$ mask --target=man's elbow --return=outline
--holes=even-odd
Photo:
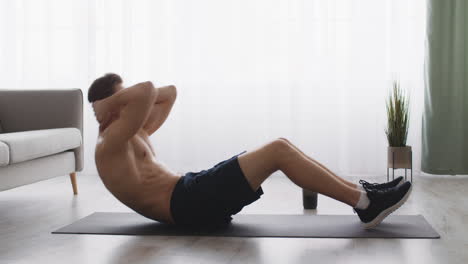
[[[175,85],[171,85],[169,86],[171,90],[171,96],[174,101],[177,97],[177,89]]]
[[[155,89],[154,85],[149,81],[142,83],[143,84],[140,90],[140,97],[143,99],[148,100],[152,100],[150,101],[156,100],[158,93],[157,89]]]
[[[144,89],[147,94],[154,93],[155,88],[152,82],[151,81],[148,81],[143,83],[144,85],[143,84]]]

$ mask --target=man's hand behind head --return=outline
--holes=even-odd
[[[145,81],[147,82],[142,82],[135,85],[126,89],[125,89],[120,85],[116,88],[116,92],[112,95],[106,98],[99,100],[93,101],[92,105],[97,119],[100,124],[105,123],[114,117],[118,117],[121,110],[124,104],[116,98],[125,93],[129,94],[136,94],[136,91],[143,96],[147,98],[154,96],[156,91],[151,81]],[[129,96],[128,95],[129,99],[134,99],[135,96]],[[133,93],[130,90],[137,88]]]
[[[120,113],[120,109],[112,109],[111,106],[110,101],[112,98],[112,96],[102,100],[98,100],[94,102],[92,104],[95,116],[100,125],[105,128],[106,127],[111,123],[119,118]]]

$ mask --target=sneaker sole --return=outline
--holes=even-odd
[[[410,194],[412,190],[412,186],[410,186],[410,188],[402,199],[394,205],[384,210],[373,220],[367,223],[362,223],[364,229],[370,229],[375,227],[382,222],[385,218],[396,210],[404,204],[409,197]]]

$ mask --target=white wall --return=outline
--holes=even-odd
[[[55,88],[80,87],[85,95],[93,79],[107,72],[120,73],[128,85],[149,79],[158,84],[176,84],[179,90],[178,100],[168,121],[152,140],[160,158],[177,171],[198,170],[279,136],[287,137],[306,152],[342,175],[384,175],[386,166],[385,111],[384,100],[393,78],[399,78],[403,86],[411,90],[413,106],[409,140],[414,149],[415,166],[419,169],[420,151],[420,107],[422,103],[425,14],[425,1],[385,0],[350,1],[304,0],[219,0],[113,1],[32,0],[30,1],[0,1],[0,88]],[[94,154],[97,126],[87,102],[85,108],[85,173],[95,173]]]

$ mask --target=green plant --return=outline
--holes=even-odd
[[[406,146],[406,143],[409,125],[409,97],[400,87],[399,83],[395,80],[393,83],[393,89],[389,93],[386,103],[387,115],[388,120],[387,127],[385,131],[388,140],[389,146],[394,147],[402,147]]]

